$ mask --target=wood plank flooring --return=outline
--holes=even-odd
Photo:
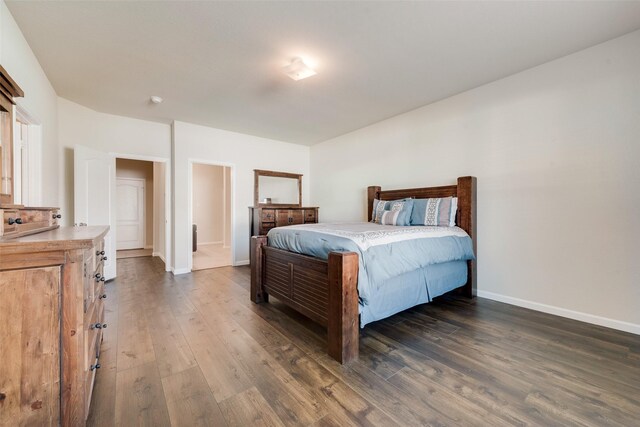
[[[103,348],[88,424],[92,426],[168,425],[179,426],[299,426],[492,425],[640,426],[640,337],[479,298],[472,301],[456,297],[445,297],[368,326],[361,332],[359,360],[345,368],[326,356],[326,331],[276,301],[259,306],[249,302],[249,267],[226,267],[173,277],[157,258],[118,259],[118,279],[107,284],[106,324]]]

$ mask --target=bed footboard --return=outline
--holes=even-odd
[[[327,261],[266,246],[267,240],[266,236],[254,236],[251,240],[251,300],[256,303],[268,302],[269,294],[327,328],[328,336],[328,354],[341,363],[347,363],[358,358],[359,330],[358,296],[357,292],[358,256],[355,252],[331,252]]]

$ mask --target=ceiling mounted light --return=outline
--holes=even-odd
[[[150,100],[153,104],[159,104],[163,102],[163,98],[162,98],[159,96],[152,96],[151,95]]]
[[[283,66],[283,71],[292,79],[297,81],[317,74],[317,72],[311,68],[300,58],[294,58],[290,64],[284,67]]]

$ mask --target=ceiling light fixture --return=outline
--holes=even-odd
[[[159,104],[163,102],[163,98],[159,96],[152,96],[151,95],[150,100],[153,104]]]
[[[298,57],[293,59],[289,65],[283,67],[283,71],[291,78],[297,81],[317,74],[317,72],[308,66],[302,59]]]

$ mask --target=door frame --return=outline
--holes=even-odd
[[[146,229],[148,217],[147,219],[146,199],[147,195],[146,183],[146,179],[140,178],[119,177],[116,175],[116,200],[118,195],[118,183],[124,181],[131,181],[141,183],[142,193],[142,235],[142,249],[147,249],[147,234]],[[118,228],[117,209],[116,212],[116,222],[115,227]],[[118,249],[118,243],[116,240],[116,251],[122,249]],[[153,217],[151,220],[153,224]],[[116,169],[116,173],[117,175],[117,167]]]
[[[235,209],[236,181],[236,168],[235,164],[226,162],[195,158],[188,158],[188,172],[187,183],[188,201],[187,212],[189,221],[185,228],[188,237],[187,242],[187,250],[190,255],[188,258],[188,271],[191,272],[193,267],[193,255],[192,251],[193,239],[192,229],[193,219],[193,164],[202,164],[214,166],[226,167],[230,168],[231,183],[230,187],[231,193],[230,201],[231,207],[231,219],[230,223],[231,231],[230,239],[231,253],[231,265],[236,267],[235,234],[235,224],[236,220]]]
[[[164,208],[165,212],[165,249],[164,251],[165,271],[169,272],[173,270],[173,249],[171,229],[172,217],[171,204],[172,200],[171,183],[171,159],[163,157],[142,155],[117,152],[109,152],[108,154],[113,157],[114,164],[116,158],[134,160],[148,161],[152,162],[163,163],[165,166],[165,182],[164,186],[165,200],[165,204]],[[115,200],[111,203],[116,203]]]

